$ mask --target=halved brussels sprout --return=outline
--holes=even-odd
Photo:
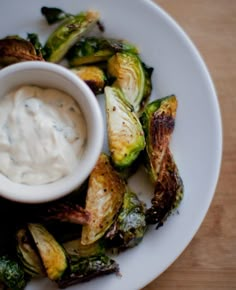
[[[68,53],[67,57],[71,66],[78,66],[84,64],[88,64],[100,62],[108,60],[109,58],[117,52],[127,51],[136,54],[138,53],[138,49],[134,45],[130,43],[125,40],[106,38],[86,37],[88,38],[83,38],[72,47]]]
[[[177,107],[177,101],[176,96],[172,95],[161,99],[158,99],[147,105],[140,119],[145,133],[146,143],[146,151],[148,159],[146,164],[149,168],[149,172],[152,180],[154,183],[157,182],[164,157],[170,141],[171,135],[174,129],[175,123],[175,119]]]
[[[56,280],[60,278],[66,270],[67,266],[67,260],[64,249],[62,247],[55,239],[47,230],[42,224],[33,223],[28,224],[28,228],[32,236],[35,243],[47,274],[48,278],[52,280]]]
[[[139,112],[143,105],[144,99],[147,99],[151,92],[151,78],[150,80],[151,73],[148,74],[138,55],[133,54],[125,52],[120,52],[122,53],[117,53],[108,60],[108,73],[110,76],[115,78],[115,82],[112,85],[121,89],[125,97],[130,103],[134,108],[134,112]]]
[[[125,99],[120,89],[113,87],[105,87],[106,108],[107,120],[108,142],[112,160],[115,166],[121,169],[129,167],[134,161],[145,147],[145,138],[141,123],[133,110],[133,108]]]
[[[72,285],[89,280],[96,277],[113,273],[119,273],[119,267],[117,263],[113,260],[107,256],[103,254],[104,255],[98,255],[86,257],[80,257],[82,258],[77,257],[70,261],[70,271],[67,271],[61,278],[56,281],[60,289],[61,288],[65,288]]]
[[[18,256],[24,267],[24,271],[33,277],[41,276],[45,276],[45,272],[41,261],[38,254],[32,244],[29,234],[25,228],[22,228],[17,231],[16,237],[17,243],[17,252]]]
[[[181,178],[177,167],[169,148],[167,148],[162,164],[158,181],[156,182],[154,191],[154,195],[151,201],[153,206],[147,210],[146,215],[146,220],[148,224],[157,224],[157,228],[163,224],[166,219],[179,205],[183,197],[184,189],[183,182]]]
[[[79,66],[81,67],[76,67],[70,70],[73,72],[86,82],[86,83],[90,88],[96,95],[102,93],[104,89],[106,82],[106,76],[103,70],[100,68],[96,66]]]
[[[88,245],[93,243],[101,238],[114,221],[114,219],[118,212],[122,204],[123,200],[123,196],[126,191],[126,185],[125,183],[111,165],[109,158],[106,154],[102,153],[99,158],[95,167],[90,175],[89,181],[89,185],[87,193],[86,202],[86,210],[90,212],[91,216],[91,220],[88,225],[83,225],[82,230],[81,243],[84,245]]]
[[[147,226],[146,225],[145,217],[146,207],[144,203],[140,201],[137,195],[133,192],[127,191],[124,196],[124,200],[123,205],[117,219],[110,229],[106,235],[106,237],[109,247],[120,249],[124,249],[136,246],[139,242],[140,243],[146,231]]]
[[[50,35],[44,47],[45,56],[44,56],[47,61],[52,62],[59,62],[65,55],[68,51],[78,40],[81,37],[86,33],[91,30],[94,25],[95,25],[99,18],[99,13],[94,11],[86,11],[74,16],[71,16],[65,19],[61,25]]]
[[[74,239],[76,240],[69,241],[65,243],[63,243],[63,246],[67,254],[71,257],[77,256],[80,257],[86,257],[104,254],[105,253],[105,249],[103,243],[100,241],[98,241],[94,243],[88,245],[84,245],[81,243],[81,239]]]
[[[163,222],[172,211],[175,208],[179,205],[183,195],[183,183],[181,178],[179,172],[169,148],[169,144],[172,133],[174,129],[177,105],[177,101],[176,96],[173,95],[154,101],[147,106],[141,117],[141,122],[142,122],[146,138],[146,163],[148,171],[155,186],[154,195],[152,199],[152,207],[147,210],[146,217],[147,222],[157,224],[157,228],[164,223]]]
[[[3,66],[22,61],[41,60],[43,60],[42,56],[38,56],[34,47],[32,43],[31,42],[21,38],[17,36],[11,36],[0,40],[0,65],[4,65]]]

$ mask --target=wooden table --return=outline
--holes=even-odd
[[[198,48],[207,65],[217,90],[222,115],[224,136],[224,142],[223,157],[220,177],[213,201],[206,217],[195,237],[187,248],[172,266],[159,277],[142,290],[170,290],[174,289],[185,290],[227,290],[236,289],[236,0],[155,0],[155,2],[168,12],[185,30]]]

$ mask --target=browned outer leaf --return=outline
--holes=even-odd
[[[83,208],[79,205],[78,204],[74,204],[67,202],[68,203],[64,202],[65,203],[56,204],[52,206],[47,209],[47,212],[44,217],[45,220],[57,220],[63,222],[67,222],[77,224],[86,224],[89,222],[90,218],[90,213]]]

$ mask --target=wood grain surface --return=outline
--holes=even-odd
[[[206,63],[211,75],[217,91],[222,115],[224,140],[223,141],[223,156],[220,176],[213,201],[205,219],[196,235],[185,251],[182,254],[164,273],[142,290],[171,290],[175,289],[186,290],[227,290],[236,289],[236,0],[154,0],[160,6],[176,20],[188,34],[197,47]]]

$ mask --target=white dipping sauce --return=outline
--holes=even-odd
[[[86,140],[86,130],[85,121],[78,105],[72,97],[60,91],[53,89],[45,89],[34,86],[23,86],[0,99],[0,172],[16,183],[33,184],[43,184],[52,182],[65,176],[74,170],[80,159]]]

